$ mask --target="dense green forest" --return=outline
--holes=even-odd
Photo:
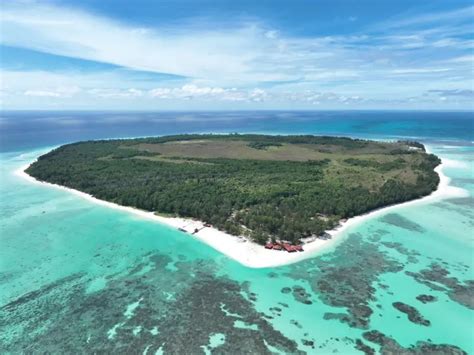
[[[304,237],[320,235],[337,224],[341,218],[348,218],[381,207],[421,197],[435,190],[440,180],[434,169],[440,162],[436,156],[425,153],[423,145],[415,142],[402,142],[386,143],[338,137],[243,135],[186,135],[126,140],[110,140],[81,142],[62,146],[42,156],[27,169],[27,173],[40,180],[62,185],[82,191],[101,199],[150,211],[200,219],[232,234],[245,234],[262,244],[269,238],[296,241]]]

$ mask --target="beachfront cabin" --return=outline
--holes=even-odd
[[[304,251],[302,245],[300,244],[298,245],[294,245],[293,248],[295,251],[300,251],[300,252]]]
[[[283,243],[283,248],[288,252],[296,252],[296,251],[291,244],[287,243]]]
[[[268,249],[273,249],[274,246],[273,243],[269,242],[265,244],[265,248]]]
[[[282,250],[282,246],[279,244],[274,244],[273,246],[273,250]]]

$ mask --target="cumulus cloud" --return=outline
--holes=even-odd
[[[88,90],[88,93],[96,97],[109,98],[132,98],[144,96],[142,90],[139,90],[134,88],[124,89],[119,89],[101,88],[99,89],[92,89]]]
[[[259,102],[264,100],[269,96],[265,90],[257,88],[247,90],[243,89],[215,87],[200,86],[193,84],[186,84],[181,87],[170,88],[162,87],[153,89],[149,91],[149,95],[154,98],[163,99],[194,99],[196,98],[208,100],[239,101],[248,101]]]
[[[25,96],[48,97],[61,98],[70,98],[82,90],[78,87],[74,86],[75,87],[60,87],[53,89],[38,90],[34,89],[30,90],[26,90],[24,93]]]
[[[60,97],[62,96],[58,93],[53,91],[35,90],[26,90],[24,94],[25,96],[29,96],[48,97]]]
[[[347,105],[350,104],[355,104],[364,103],[370,100],[362,97],[358,95],[344,94],[340,94],[332,92],[323,92],[311,90],[306,90],[306,91],[294,93],[288,92],[281,93],[280,96],[285,98],[291,101],[298,102],[303,102],[310,103],[314,105],[320,105],[323,101],[324,103],[339,104]]]

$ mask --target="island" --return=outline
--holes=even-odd
[[[328,232],[345,220],[387,206],[423,197],[436,190],[440,179],[435,169],[441,162],[437,156],[427,153],[422,143],[408,141],[384,142],[341,137],[302,135],[278,136],[274,135],[234,134],[225,135],[213,134],[197,135],[189,134],[148,138],[87,141],[64,145],[41,156],[24,171],[37,180],[80,191],[99,199],[119,205],[152,212],[163,218],[187,218],[202,222],[188,232],[197,234],[203,227],[211,227],[231,235],[242,236],[268,248],[291,245],[299,246],[301,241],[330,238]]]

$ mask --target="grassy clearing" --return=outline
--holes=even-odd
[[[284,143],[279,146],[269,146],[265,149],[260,149],[252,148],[247,141],[233,140],[189,140],[187,141],[181,141],[161,143],[143,143],[131,146],[127,146],[126,148],[153,153],[157,153],[164,157],[176,157],[210,159],[220,158],[235,159],[267,160],[288,161],[300,161],[334,159],[343,159],[358,156],[362,159],[366,158],[386,161],[394,158],[387,154],[393,150],[400,147],[395,144],[375,143],[359,149],[347,149],[343,147],[335,145],[297,144],[292,144]]]
[[[131,158],[132,159],[138,159],[151,161],[160,162],[164,162],[178,164],[183,164],[187,163],[191,164],[208,165],[212,165],[212,163],[186,159],[182,158],[174,157],[165,157],[160,155],[152,156],[142,156],[138,155]]]
[[[366,146],[355,149],[348,149],[339,145],[297,144],[284,143],[279,145],[270,145],[263,148],[254,148],[248,141],[236,140],[213,140],[195,139],[197,140],[174,141],[162,143],[144,143],[123,147],[157,155],[145,156],[136,155],[135,159],[144,159],[152,161],[179,163],[211,164],[200,159],[228,159],[251,160],[284,161],[293,161],[297,162],[330,160],[328,167],[324,169],[325,177],[331,180],[335,185],[358,186],[366,188],[372,191],[376,191],[390,179],[397,179],[412,184],[416,183],[417,174],[412,171],[411,166],[416,165],[420,160],[420,154],[389,154],[396,149],[406,149],[405,145],[394,143],[387,143],[371,142]],[[404,160],[399,168],[390,169],[382,174],[376,167],[353,166],[345,161],[355,157],[358,161],[381,164]]]

